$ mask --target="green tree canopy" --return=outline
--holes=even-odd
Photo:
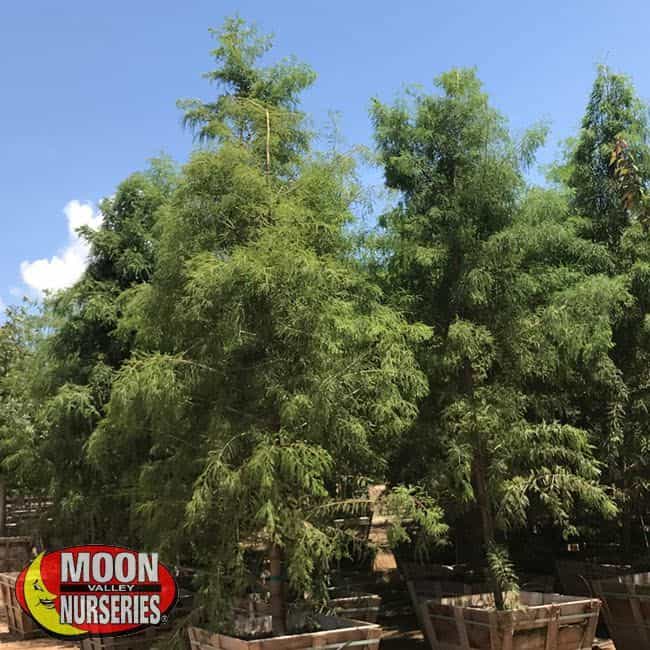
[[[333,525],[336,509],[364,507],[366,500],[341,502],[337,495],[341,475],[386,477],[386,459],[416,416],[415,402],[427,389],[411,349],[429,337],[429,327],[408,324],[398,312],[385,305],[381,290],[362,272],[348,228],[353,220],[351,207],[358,194],[348,156],[307,153],[308,134],[302,130],[276,148],[271,140],[271,159],[294,165],[290,176],[282,165],[267,166],[256,142],[267,142],[267,133],[255,103],[238,102],[236,116],[228,113],[231,97],[226,90],[211,110],[220,128],[217,147],[196,152],[184,168],[179,183],[161,217],[157,266],[150,284],[140,286],[129,303],[128,318],[138,333],[138,352],[118,371],[103,421],[93,434],[88,449],[97,466],[112,468],[133,485],[132,498],[143,531],[169,553],[188,553],[206,572],[212,623],[222,622],[246,579],[245,550],[259,545],[285,561],[289,583],[295,593],[313,592],[316,584],[350,542],[347,533]],[[224,68],[214,77],[239,83],[237,93],[261,93],[263,102],[295,108],[298,91],[311,76],[287,67],[268,69],[251,67],[262,50],[256,35],[237,21],[226,24],[217,53]],[[431,535],[444,533],[438,511],[432,506],[427,522]],[[274,601],[275,629],[284,630],[282,602]],[[242,123],[251,133],[241,138]],[[291,144],[291,156],[282,150]]]
[[[304,127],[304,115],[299,109],[300,94],[315,82],[315,74],[307,65],[288,59],[267,67],[259,66],[259,60],[271,50],[273,41],[271,36],[260,34],[256,28],[237,17],[226,19],[221,29],[210,31],[219,44],[211,53],[219,67],[204,75],[209,81],[218,84],[221,91],[215,101],[183,100],[178,104],[185,111],[184,123],[192,129],[200,139],[206,141],[215,140],[222,143],[235,141],[246,146],[267,167],[274,166],[276,173],[290,173],[293,166],[307,150],[310,136]]]
[[[130,355],[135,334],[132,324],[123,319],[123,309],[134,286],[147,282],[153,272],[155,261],[157,215],[174,185],[174,169],[168,160],[153,161],[150,170],[132,175],[119,186],[114,195],[100,203],[103,222],[97,232],[84,227],[81,234],[90,242],[90,264],[76,285],[51,296],[46,302],[43,326],[48,335],[34,352],[29,380],[30,391],[39,406],[33,414],[38,438],[30,448],[30,467],[39,467],[33,478],[34,490],[47,484],[56,509],[57,526],[55,536],[67,531],[65,539],[55,538],[57,543],[71,542],[78,538],[86,542],[112,535],[118,539],[128,540],[131,531],[124,525],[125,501],[120,493],[120,483],[107,483],[85,459],[85,445],[103,415],[116,371]],[[16,449],[9,462],[27,463],[26,449]]]
[[[632,541],[632,519],[635,512],[643,513],[647,499],[648,464],[646,459],[648,446],[648,370],[650,358],[647,318],[650,297],[646,190],[650,176],[650,132],[648,128],[648,109],[638,98],[629,79],[601,65],[595,80],[578,137],[569,148],[563,176],[573,195],[571,205],[572,213],[584,236],[602,242],[606,247],[612,261],[608,274],[627,295],[625,309],[614,324],[613,343],[609,356],[611,369],[599,387],[600,398],[584,397],[581,406],[585,421],[595,433],[607,466],[607,479],[620,487],[623,504],[623,543],[629,553]]]
[[[623,232],[630,222],[630,212],[625,208],[619,181],[616,177],[612,163],[612,155],[619,139],[625,139],[636,162],[640,176],[647,182],[650,162],[648,143],[648,109],[638,98],[629,79],[622,75],[614,73],[605,66],[600,66],[587,105],[578,137],[570,151],[567,167],[564,172],[569,186],[574,191],[573,208],[577,215],[586,218],[587,233],[596,241],[605,243],[612,248],[618,246]]]
[[[435,345],[423,348],[418,358],[429,376],[430,396],[422,403],[410,449],[429,449],[426,459],[441,459],[420,466],[420,479],[451,504],[478,502],[485,543],[494,576],[511,585],[511,572],[505,554],[494,545],[506,530],[526,524],[528,509],[543,506],[553,522],[569,533],[574,503],[581,502],[608,515],[614,508],[599,484],[599,469],[586,431],[573,425],[562,402],[561,388],[574,372],[592,373],[594,366],[608,363],[612,319],[621,311],[628,296],[621,285],[601,274],[609,268],[608,251],[579,239],[574,226],[552,212],[562,201],[552,192],[526,192],[523,170],[544,138],[544,126],[534,127],[519,141],[512,140],[503,117],[491,107],[473,70],[453,70],[438,78],[439,95],[415,94],[410,101],[388,106],[374,102],[372,112],[387,184],[401,193],[399,204],[385,216],[387,269],[385,281],[400,304],[407,305],[413,320],[433,327]]]

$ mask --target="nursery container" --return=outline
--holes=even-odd
[[[26,565],[30,558],[31,554],[31,537],[0,537],[0,572],[19,572]],[[0,591],[0,621],[7,622],[5,606],[3,606],[4,602]]]
[[[44,635],[33,619],[24,612],[17,600],[15,596],[15,589],[16,581],[19,575],[18,571],[8,573],[0,573],[0,593],[2,597],[2,602],[9,633],[13,636],[20,640],[24,640],[34,638]]]
[[[603,617],[617,650],[640,650],[644,648],[650,648],[650,573],[641,573],[614,578],[594,581],[593,585],[597,596],[602,600]]]
[[[492,593],[487,593],[445,598],[424,603],[421,608],[425,635],[433,650],[592,650],[600,607],[599,599],[585,599],[538,592],[521,592],[519,608],[499,611],[494,608],[494,598]]]
[[[344,618],[374,623],[376,622],[378,617],[382,599],[379,595],[367,593],[344,593],[337,594],[336,591],[327,603],[329,609],[333,611],[335,615]]]
[[[30,537],[26,536],[18,537],[0,537],[0,572],[12,572],[21,571],[28,562],[31,556],[32,541]]]
[[[148,628],[134,634],[130,634],[114,636],[91,637],[83,639],[79,643],[80,650],[148,650],[156,641],[161,639],[161,633],[154,628]]]
[[[420,579],[421,580],[407,580],[407,588],[413,608],[421,626],[423,625],[423,621],[421,617],[422,605],[426,601],[450,596],[465,595],[488,592],[489,588],[486,583],[480,583],[470,584],[456,581]]]
[[[569,595],[594,596],[593,580],[612,578],[631,573],[632,569],[630,565],[601,563],[595,560],[575,560],[564,559],[556,561],[556,569],[563,593]]]
[[[349,648],[356,650],[376,650],[380,641],[381,629],[378,625],[374,624],[328,616],[317,616],[316,619],[321,627],[319,631],[307,633],[289,634],[280,636],[249,640],[242,639],[231,636],[215,633],[196,627],[189,627],[188,632],[191,650],[304,650],[319,647],[325,647],[329,650],[343,650]]]

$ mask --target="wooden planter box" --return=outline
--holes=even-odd
[[[161,633],[154,628],[149,628],[137,633],[115,636],[93,637],[86,638],[78,642],[80,650],[148,650],[156,641],[161,639]]]
[[[498,611],[491,607],[494,601],[491,593],[452,597],[424,603],[421,608],[425,634],[433,650],[591,650],[594,639],[600,606],[600,601],[596,599],[577,599],[560,595],[535,592],[521,592],[520,597],[522,609]]]
[[[21,537],[0,537],[0,572],[20,572],[30,559],[32,546],[30,537],[23,536]],[[0,621],[7,622],[5,605],[0,591]]]
[[[407,588],[414,610],[421,626],[421,606],[424,602],[452,596],[477,594],[489,592],[490,588],[486,582],[467,583],[445,580],[407,580]],[[555,576],[530,575],[522,574],[521,579],[522,587],[528,591],[536,591],[548,593],[554,593]]]
[[[380,595],[365,593],[351,593],[338,595],[335,593],[333,598],[328,601],[328,608],[333,611],[336,616],[349,619],[373,623],[377,621],[382,600]]]
[[[594,588],[598,597],[602,600],[603,617],[617,650],[640,650],[650,647],[650,573],[643,573],[602,580],[594,581]]]
[[[487,592],[490,588],[484,583],[468,584],[456,581],[440,580],[407,580],[407,588],[414,611],[418,619],[420,626],[423,626],[422,611],[422,604],[430,600],[436,600],[446,597],[462,595],[468,595]]]
[[[381,635],[381,629],[378,625],[328,616],[317,616],[318,620],[323,629],[316,632],[289,635],[250,640],[246,640],[221,634],[213,633],[197,627],[189,627],[188,632],[191,650],[303,650],[325,646],[329,650],[346,649],[350,648],[356,650],[377,650]]]
[[[2,602],[9,633],[18,639],[25,640],[37,637],[43,636],[43,633],[31,617],[26,614],[22,609],[15,596],[15,585],[19,572],[12,572],[10,573],[0,573],[0,594],[2,598]]]
[[[23,537],[0,537],[0,573],[9,572],[20,572],[28,562],[31,556],[31,549],[32,545],[30,537],[25,536]]]
[[[599,563],[595,561],[565,560],[556,560],[556,568],[563,593],[569,595],[587,596],[591,597],[595,596],[593,582],[597,580],[612,578],[631,573],[632,569],[630,565]]]

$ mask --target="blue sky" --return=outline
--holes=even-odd
[[[540,159],[547,163],[555,154],[558,142],[576,131],[599,61],[631,75],[642,98],[650,97],[650,70],[647,43],[650,3],[638,1],[557,1],[493,0],[485,2],[352,0],[302,1],[113,0],[109,2],[36,0],[30,2],[4,1],[0,9],[0,77],[3,85],[0,112],[0,302],[12,303],[32,285],[66,283],[78,273],[85,253],[69,229],[98,218],[92,206],[102,197],[112,193],[117,183],[163,149],[181,163],[192,149],[192,137],[181,128],[176,99],[184,97],[209,97],[212,91],[200,74],[211,68],[209,26],[218,26],[224,17],[235,12],[276,34],[277,56],[293,54],[312,65],[320,76],[315,87],[306,94],[304,105],[318,126],[323,126],[331,109],[341,113],[340,127],[349,143],[371,144],[368,102],[373,95],[389,101],[409,82],[429,87],[433,77],[452,66],[476,66],[495,105],[507,115],[516,132],[542,117],[551,120],[552,136]]]

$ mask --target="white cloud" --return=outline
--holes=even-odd
[[[6,308],[6,304],[3,301],[1,297],[0,298],[0,319],[4,314],[4,312]]]
[[[53,257],[21,262],[20,269],[23,281],[27,286],[41,294],[46,291],[56,291],[73,285],[82,275],[87,265],[89,247],[86,241],[79,237],[76,231],[80,226],[86,225],[94,229],[98,229],[102,222],[102,216],[90,203],[82,203],[77,200],[72,200],[65,206],[64,211],[67,221],[69,240],[67,246]]]

